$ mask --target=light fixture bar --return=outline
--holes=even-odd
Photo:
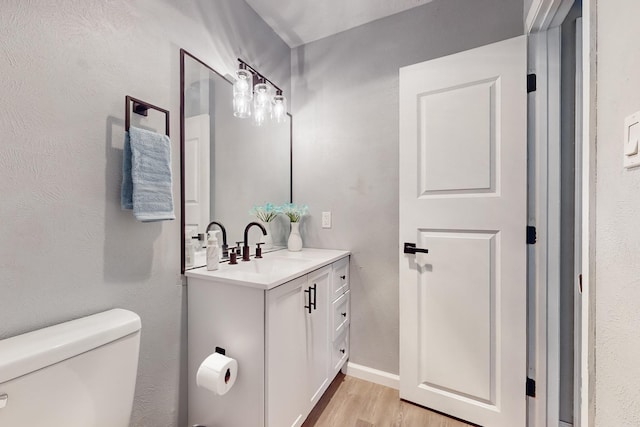
[[[237,58],[242,67],[249,69],[253,74],[267,82],[276,89],[276,90],[278,94],[282,94],[284,92],[277,85],[267,78],[257,70],[245,61],[239,58]]]

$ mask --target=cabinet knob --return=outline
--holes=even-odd
[[[342,312],[341,314],[344,318],[345,316],[346,318],[347,314],[346,312]]]
[[[346,278],[346,275],[342,275],[339,277],[343,280],[347,279]]]
[[[346,350],[344,349],[340,349],[340,352],[343,354],[345,354]]]

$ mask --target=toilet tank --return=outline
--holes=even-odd
[[[115,309],[42,329],[0,341],[0,427],[129,427],[136,379],[141,322],[138,314],[122,309]]]

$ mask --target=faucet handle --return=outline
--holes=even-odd
[[[259,242],[255,244],[257,245],[255,253],[255,258],[262,258],[262,250],[261,246],[263,243],[264,242]]]
[[[238,264],[237,263],[237,256],[236,247],[232,247],[234,248],[230,248],[229,260],[229,264],[232,265]]]

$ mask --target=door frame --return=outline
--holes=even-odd
[[[538,229],[538,242],[529,252],[531,261],[528,275],[531,282],[530,295],[535,306],[529,314],[530,324],[529,376],[536,380],[536,398],[529,398],[529,427],[556,427],[560,424],[557,416],[559,404],[559,300],[559,239],[555,237],[559,228],[559,203],[560,73],[560,41],[559,27],[575,0],[533,0],[525,19],[525,30],[530,39],[529,63],[530,71],[537,73],[537,88],[534,101],[529,100],[530,114],[529,139],[536,144],[529,147],[530,159],[529,223]],[[581,390],[574,398],[580,415],[575,427],[593,427],[595,414],[594,397],[595,364],[594,355],[594,286],[595,262],[595,38],[595,0],[583,0],[582,5],[582,121],[582,139],[579,143],[582,151],[582,177],[575,177],[582,182],[582,206],[580,214],[582,218],[582,246],[580,251],[582,262],[582,303],[579,309],[581,335],[576,349],[579,353]]]

